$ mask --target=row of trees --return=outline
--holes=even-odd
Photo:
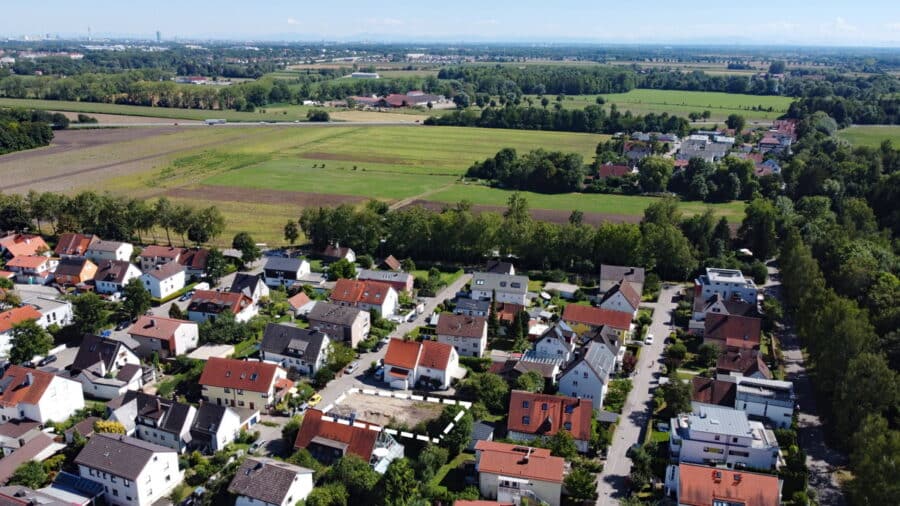
[[[506,188],[547,193],[563,193],[581,190],[586,173],[582,158],[579,154],[556,151],[549,152],[542,149],[534,150],[521,157],[511,148],[505,148],[498,152],[495,156],[474,164],[467,170],[466,176],[475,178],[491,180]]]
[[[45,226],[49,226],[52,234],[56,235],[66,232],[77,232],[97,235],[109,240],[132,240],[136,238],[140,243],[149,233],[156,241],[156,230],[163,229],[167,242],[171,244],[171,233],[179,234],[184,245],[189,241],[197,245],[209,242],[224,231],[225,219],[216,206],[197,208],[173,203],[163,196],[153,203],[142,200],[85,191],[72,196],[51,192],[38,193],[32,190],[26,195],[0,195],[0,230],[25,230],[37,226],[38,232],[43,233]]]
[[[52,115],[45,112],[28,111],[20,109],[0,109],[0,155],[21,150],[25,150],[48,145],[53,138],[51,127],[57,115]],[[65,122],[65,127],[69,124],[64,115],[58,114]]]

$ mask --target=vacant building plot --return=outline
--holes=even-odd
[[[353,415],[358,419],[384,426],[391,425],[399,425],[412,428],[421,423],[426,423],[440,416],[444,406],[435,402],[418,401],[393,397],[355,393],[349,393],[328,412],[331,414],[346,417]]]

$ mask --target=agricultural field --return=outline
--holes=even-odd
[[[900,146],[900,125],[857,125],[839,131],[837,136],[855,145],[874,147],[878,147],[884,140],[890,140],[895,147]]]
[[[711,111],[711,121],[723,122],[731,114],[739,114],[745,117],[748,121],[769,122],[784,114],[792,101],[791,97],[749,95],[712,92],[696,92],[664,90],[636,89],[626,93],[599,95],[605,99],[607,106],[615,104],[620,111],[630,111],[634,114],[661,113],[666,112],[670,114],[687,117],[690,112]],[[563,107],[575,109],[596,103],[597,95],[564,96]],[[541,103],[537,97],[533,97],[535,105]],[[555,100],[548,96],[551,101],[551,108]],[[751,110],[760,107],[765,110]]]

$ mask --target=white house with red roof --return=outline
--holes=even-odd
[[[591,437],[591,430],[593,415],[593,405],[589,400],[557,395],[549,395],[517,390],[513,390],[510,395],[510,400],[507,426],[509,439],[528,442],[539,438],[550,437],[561,431],[565,431],[572,435],[579,452],[587,454]]]
[[[153,297],[160,299],[164,299],[176,293],[185,287],[186,279],[185,271],[183,266],[176,262],[171,262],[166,264],[158,265],[145,272],[140,278],[145,288],[150,292]]]
[[[212,320],[226,313],[231,313],[237,322],[246,322],[258,314],[258,307],[251,298],[241,293],[224,292],[205,290],[197,290],[191,299],[187,309],[188,319],[200,323],[207,320]]]
[[[420,342],[397,339],[391,339],[384,358],[384,380],[391,388],[404,389],[413,387],[421,381],[427,381],[441,389],[447,389],[454,378],[458,379],[464,377],[464,371],[459,365],[458,352],[451,345],[429,340]]]
[[[43,315],[36,309],[28,304],[23,306],[4,311],[0,314],[0,357],[7,357],[11,348],[11,342],[13,326],[19,323],[30,320],[39,321]],[[47,325],[41,325],[43,328]]]
[[[524,499],[539,504],[544,503],[554,506],[560,506],[565,470],[565,459],[551,455],[550,450],[490,441],[478,441],[475,447],[476,455],[475,466],[479,476],[479,489],[483,497],[505,503],[522,504]]]
[[[48,284],[53,278],[53,272],[56,268],[58,264],[58,259],[40,255],[21,255],[9,260],[6,265],[6,269],[16,274],[16,279],[19,283],[28,284]]]
[[[777,506],[781,504],[782,481],[775,475],[750,472],[719,467],[714,468],[700,465],[683,463],[668,466],[665,478],[666,495],[675,499],[678,505],[685,506],[736,505],[749,506]]]
[[[5,258],[10,259],[21,256],[47,255],[51,251],[48,245],[40,236],[27,234],[21,234],[13,233],[0,238],[0,252],[2,252]]]
[[[202,394],[204,401],[223,406],[257,409],[270,407],[277,403],[278,397],[283,396],[287,387],[287,372],[282,368],[272,363],[211,357],[206,363],[198,383],[202,386]]]
[[[628,313],[634,317],[637,313],[641,300],[641,295],[629,281],[622,280],[607,291],[600,300],[599,307],[603,309]]]
[[[383,282],[346,279],[338,279],[329,297],[332,302],[340,305],[356,307],[364,311],[377,310],[382,317],[394,315],[398,302],[398,295],[396,290],[389,284]]]
[[[134,352],[142,358],[150,357],[155,351],[161,359],[184,354],[196,348],[199,340],[199,326],[196,322],[148,315],[143,315],[127,331],[135,341],[139,343],[139,347]]]
[[[78,410],[85,406],[81,383],[49,373],[12,364],[5,372],[0,380],[0,418],[2,422],[25,419],[45,424],[50,421],[62,421],[67,419]]]

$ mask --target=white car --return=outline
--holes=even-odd
[[[645,336],[644,344],[647,345],[652,345],[654,341],[654,337],[653,334],[648,333],[646,337]]]

